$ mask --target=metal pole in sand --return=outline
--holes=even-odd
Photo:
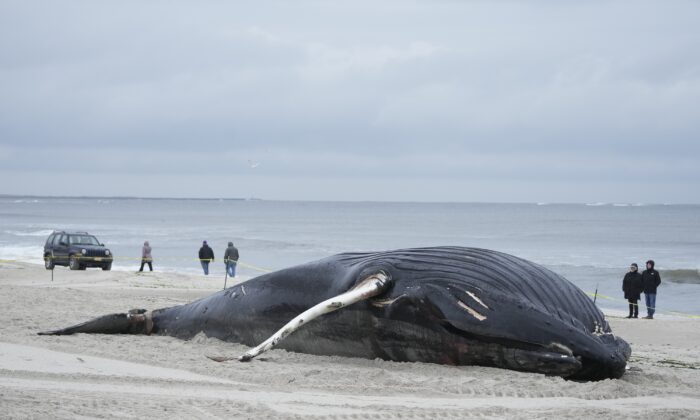
[[[223,290],[227,289],[226,288],[228,272],[228,267],[226,264],[225,269],[225,281]]]
[[[599,283],[597,283],[594,295],[594,299],[593,303],[595,304],[597,298],[598,284]]]

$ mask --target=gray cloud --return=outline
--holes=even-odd
[[[0,193],[73,193],[44,188],[39,173],[61,178],[101,174],[109,178],[114,196],[141,189],[136,185],[144,174],[164,184],[178,177],[181,188],[160,195],[202,196],[201,183],[216,185],[223,178],[247,186],[244,194],[268,198],[433,200],[460,201],[582,201],[570,189],[586,190],[586,200],[634,199],[649,184],[658,192],[643,201],[698,202],[689,192],[700,177],[700,106],[700,57],[694,53],[700,45],[696,22],[700,6],[694,2],[674,1],[659,5],[648,1],[532,2],[342,2],[266,2],[246,4],[170,2],[68,3],[2,2],[0,9],[0,174],[21,177],[23,185],[0,188]],[[460,186],[474,184],[473,193],[455,194]],[[414,185],[424,185],[431,193],[415,195]],[[213,188],[211,195],[237,195]],[[251,169],[248,159],[261,164]]]

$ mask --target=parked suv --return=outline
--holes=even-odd
[[[72,270],[83,270],[87,267],[100,267],[106,271],[111,269],[113,258],[111,251],[98,241],[96,237],[85,232],[77,232],[55,231],[48,238],[44,247],[44,254],[45,266],[47,270],[53,269],[55,265],[60,265],[67,266]]]

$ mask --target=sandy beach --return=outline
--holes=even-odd
[[[40,265],[0,262],[1,311],[0,316],[0,418],[374,418],[381,419],[404,418],[700,418],[700,324],[698,320],[664,317],[653,320],[631,320],[608,316],[614,332],[631,343],[633,354],[623,379],[581,383],[541,375],[480,367],[459,367],[334,357],[320,357],[274,350],[250,363],[210,361],[205,355],[240,355],[247,347],[199,336],[188,342],[169,337],[112,335],[38,336],[36,332],[62,327],[103,314],[137,308],[153,309],[185,303],[221,289],[224,278],[186,274],[88,270],[76,273],[59,266],[53,276]]]

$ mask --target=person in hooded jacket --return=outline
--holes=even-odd
[[[153,271],[152,262],[152,253],[151,255],[152,250],[150,246],[148,241],[145,241],[142,250],[142,254],[141,265],[139,271],[140,272],[142,272],[145,264],[148,264],[150,271]]]
[[[661,282],[660,273],[654,269],[655,263],[652,259],[646,262],[646,269],[642,274],[643,291],[645,295],[645,301],[648,315],[644,319],[652,319],[655,312],[657,289]]]
[[[636,263],[632,263],[629,272],[625,274],[623,281],[622,288],[625,297],[628,301],[629,305],[629,314],[626,318],[638,318],[638,302],[643,289],[642,280],[642,276],[638,271],[638,267]]]
[[[227,273],[229,277],[235,277],[236,270],[236,266],[239,259],[239,253],[238,249],[234,246],[232,242],[228,242],[228,246],[225,251],[224,258],[224,262],[226,267]]]
[[[207,241],[203,241],[203,244],[199,251],[199,259],[205,275],[209,275],[209,263],[214,261],[214,254],[213,250],[207,243]]]

